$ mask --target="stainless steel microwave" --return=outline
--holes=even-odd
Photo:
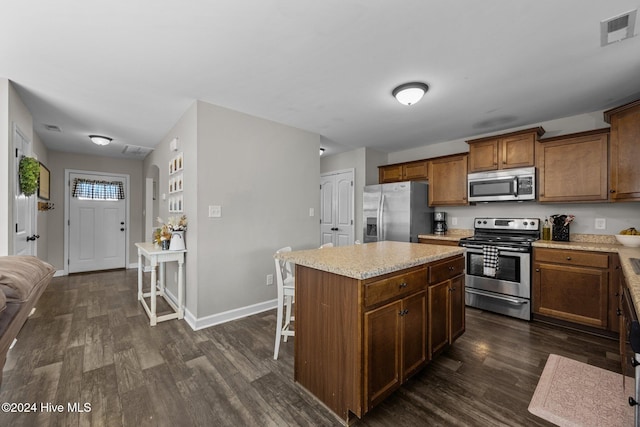
[[[515,169],[481,172],[468,174],[468,198],[469,202],[512,201],[536,200],[536,186],[535,167]]]

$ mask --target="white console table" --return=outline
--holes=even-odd
[[[150,325],[153,326],[162,321],[173,319],[184,319],[184,273],[183,268],[186,250],[162,250],[160,247],[149,242],[135,243],[138,250],[138,298],[150,319]],[[165,271],[164,264],[167,262],[178,262],[178,305],[168,298],[165,291]],[[143,257],[149,260],[151,265],[151,277],[150,292],[144,293],[142,289],[143,283],[143,276],[144,266]],[[158,292],[166,301],[175,312],[159,316],[156,315],[156,299]],[[156,269],[159,263],[161,267],[159,273],[159,287],[157,287],[157,276]],[[150,307],[146,304],[145,297],[150,297]]]

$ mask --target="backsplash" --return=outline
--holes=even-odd
[[[575,215],[575,219],[571,224],[571,240],[574,240],[573,235],[577,236],[581,234],[592,235],[613,235],[626,228],[633,227],[640,228],[640,202],[619,203],[565,204],[542,204],[534,202],[496,202],[492,203],[479,203],[474,206],[450,207],[439,207],[435,210],[447,212],[447,224],[449,229],[473,229],[473,220],[477,217],[511,217],[522,218],[527,217],[538,218],[543,222],[546,217],[556,214],[568,214]],[[595,229],[595,221],[598,217],[606,220],[606,229]],[[457,218],[457,224],[453,224],[453,218]]]

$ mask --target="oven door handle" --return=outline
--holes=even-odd
[[[496,246],[499,251],[510,252],[519,252],[521,253],[528,252],[528,249],[524,248],[516,248],[500,246]],[[469,244],[465,244],[461,247],[476,249],[481,249],[484,247],[481,245]]]
[[[492,294],[487,293],[470,288],[465,288],[465,292],[482,296],[490,297],[491,298],[503,300],[509,302],[513,304],[523,305],[528,303],[528,301],[503,296]]]

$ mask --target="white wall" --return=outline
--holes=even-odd
[[[13,205],[11,201],[11,196],[9,180],[11,175],[10,156],[11,148],[10,150],[9,115],[9,83],[8,79],[0,78],[0,256],[5,256],[9,254],[9,239],[11,227],[11,221]]]

